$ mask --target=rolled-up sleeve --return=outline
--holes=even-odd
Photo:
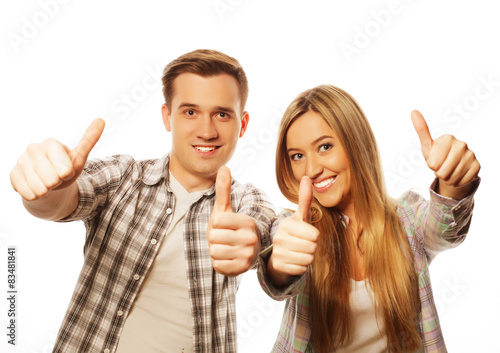
[[[422,196],[417,193],[410,191],[402,195],[399,200],[400,205],[407,216],[413,219],[413,224],[415,236],[421,243],[426,254],[430,261],[433,259],[441,252],[455,247],[463,242],[468,232],[471,223],[472,213],[474,206],[474,195],[480,183],[480,179],[474,181],[473,187],[469,195],[459,201],[436,193],[437,178],[430,187],[430,201],[425,200]]]
[[[263,249],[269,246],[271,241],[270,238],[270,228],[276,216],[273,206],[265,193],[251,184],[246,184],[243,196],[240,201],[237,212],[245,214],[251,217],[255,222],[260,234],[261,245]]]
[[[78,198],[78,204],[75,210],[69,215],[57,222],[64,222],[84,220],[88,220],[94,218],[107,203],[121,182],[125,173],[134,162],[132,157],[124,155],[117,155],[101,159],[95,159],[87,161],[84,169],[77,181],[79,195]]]

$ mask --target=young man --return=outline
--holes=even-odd
[[[235,304],[235,294],[238,284],[236,276],[252,267],[260,250],[269,244],[268,231],[273,214],[271,206],[263,193],[251,185],[241,185],[233,180],[225,164],[231,158],[239,138],[243,136],[250,117],[244,110],[249,87],[244,71],[236,60],[220,52],[208,50],[199,50],[183,55],[166,66],[162,77],[165,103],[162,107],[163,124],[172,135],[172,151],[161,159],[136,161],[131,156],[121,155],[87,162],[88,155],[102,134],[104,123],[100,118],[93,122],[76,148],[71,150],[56,140],[49,140],[29,146],[11,173],[12,186],[21,194],[26,209],[37,217],[58,221],[83,220],[86,226],[85,257],[84,265],[55,345],[54,352],[120,352],[235,352],[237,348]]]

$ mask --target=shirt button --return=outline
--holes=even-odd
[[[123,313],[124,314],[122,310],[119,310],[117,313],[117,315],[121,317],[122,315],[123,317]]]
[[[198,318],[198,324],[201,325],[201,316],[198,316],[197,320]]]
[[[136,274],[133,276],[134,280],[139,280],[140,276],[137,274]]]
[[[172,209],[171,208],[167,208],[166,212],[168,213],[166,214],[171,214],[172,213]]]
[[[106,348],[105,350],[104,348],[104,353],[110,353],[110,350]]]
[[[157,242],[157,240],[156,239],[152,239],[151,242],[151,244],[155,245]]]

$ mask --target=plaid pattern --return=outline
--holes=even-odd
[[[407,234],[409,242],[415,258],[415,267],[419,275],[419,287],[421,306],[420,321],[423,349],[419,353],[446,353],[447,351],[441,329],[430,282],[429,265],[436,255],[442,251],[456,247],[464,240],[470,225],[474,203],[473,196],[481,180],[476,180],[473,190],[469,196],[459,201],[444,197],[435,192],[436,184],[436,179],[430,188],[430,201],[427,201],[417,193],[410,191],[405,193],[399,198],[397,212],[403,229]],[[306,288],[308,273],[299,277],[285,289],[276,289],[269,280],[266,273],[266,267],[267,261],[272,251],[272,245],[260,253],[259,257],[258,278],[263,289],[270,297],[276,300],[287,300],[285,306],[281,327],[272,352],[289,353],[313,353],[314,349],[310,343],[311,330],[309,322],[309,298]],[[273,225],[271,232],[271,237],[276,233],[280,218]],[[280,219],[290,216],[291,212],[281,212]]]
[[[61,221],[83,220],[86,227],[86,239],[84,249],[84,264],[67,312],[57,338],[53,352],[114,353],[126,318],[152,264],[171,221],[175,198],[168,184],[168,155],[160,159],[136,161],[131,156],[119,155],[99,160],[89,161],[78,181],[79,191],[79,203],[77,209],[69,216]],[[188,209],[185,222],[184,243],[189,293],[193,321],[194,353],[237,352],[235,297],[239,278],[229,278],[215,272],[211,264],[206,236],[206,230],[215,199],[214,186]],[[269,229],[272,222],[272,207],[263,193],[250,184],[241,185],[233,180],[231,190],[231,203],[234,211],[244,213],[254,218],[261,234],[262,247],[270,245]]]

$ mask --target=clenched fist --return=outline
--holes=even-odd
[[[12,187],[27,201],[33,201],[41,198],[47,194],[51,190],[63,189],[74,183],[75,181],[82,172],[90,152],[99,139],[104,129],[104,121],[101,119],[96,119],[88,128],[76,148],[71,150],[60,142],[54,139],[47,139],[41,143],[29,145],[26,150],[21,156],[10,174]]]
[[[474,153],[470,150],[465,142],[458,140],[453,135],[445,135],[433,140],[426,122],[421,113],[415,110],[411,113],[412,122],[420,140],[422,152],[428,166],[435,174],[439,181],[439,187],[438,191],[441,195],[453,198],[458,200],[466,196],[471,189],[471,182],[478,179],[478,174],[480,169],[480,165],[476,158]]]
[[[259,238],[260,234],[255,222],[250,216],[233,212],[230,202],[231,176],[230,169],[224,166],[219,169],[216,180],[215,187],[216,192],[214,208],[210,217],[207,233],[207,239],[213,267],[219,273],[228,276],[233,277],[245,272],[251,268],[256,259],[261,247]]]
[[[317,248],[317,242],[319,235],[319,230],[310,224],[310,209],[313,197],[312,182],[309,177],[304,176],[300,183],[298,209],[292,216],[280,222],[278,229],[273,239],[273,248],[272,253],[268,262],[268,272],[273,283],[279,287],[285,285],[290,277],[304,274],[313,262],[315,253]]]

